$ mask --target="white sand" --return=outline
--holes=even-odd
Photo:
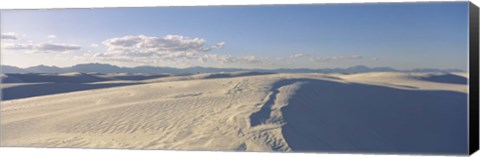
[[[428,78],[434,76],[444,77],[446,74],[438,73],[407,73],[385,72],[375,72],[373,73],[364,73],[347,75],[343,75],[337,76],[343,79],[353,82],[373,84],[392,87],[397,88],[417,88],[427,90],[451,90],[461,92],[467,92],[467,85],[465,84],[446,83],[442,83],[431,81],[422,80],[422,78]],[[455,75],[468,78],[468,74],[464,73],[456,73],[450,75]]]
[[[1,146],[71,147],[94,148],[129,148],[152,149],[203,150],[287,151],[322,150],[315,147],[310,147],[305,145],[331,145],[324,150],[343,150],[335,148],[350,140],[366,140],[346,137],[347,132],[338,131],[339,137],[333,137],[337,123],[353,123],[348,127],[338,126],[338,129],[359,130],[360,137],[379,131],[377,127],[363,128],[360,120],[350,119],[351,112],[342,112],[337,115],[321,114],[328,117],[320,117],[311,112],[317,109],[303,108],[297,104],[315,104],[319,95],[325,95],[322,90],[334,91],[337,85],[349,87],[351,83],[377,85],[372,88],[381,87],[388,91],[392,89],[404,92],[414,91],[439,90],[455,93],[465,94],[467,85],[426,81],[405,73],[372,73],[347,75],[335,74],[282,74],[260,75],[245,73],[236,73],[232,74],[202,74],[191,76],[177,76],[138,81],[145,84],[81,91],[2,101],[1,106]],[[380,134],[366,143],[372,146],[385,145],[385,151],[389,151],[395,146],[403,146],[402,142],[385,143],[383,139],[392,140],[388,133]],[[422,114],[431,112],[421,107],[419,111],[409,112],[412,107],[404,108],[395,103],[397,112],[392,114],[411,114],[421,118]],[[443,136],[449,133],[458,133],[447,130],[427,138],[439,138],[438,148],[448,146],[444,141],[452,141]],[[298,97],[297,91],[304,91],[309,90],[312,97],[306,97],[297,103],[293,97]],[[429,120],[430,127],[441,127],[456,123],[457,121],[433,122]],[[345,149],[360,150],[365,143],[359,142],[350,142]],[[411,119],[399,119],[393,116],[392,120],[400,123],[413,121]],[[296,123],[296,114],[303,116],[311,116]],[[331,108],[332,112],[350,110],[347,108]],[[295,128],[311,130],[303,133],[295,132]],[[391,126],[379,122],[379,128]],[[324,132],[320,135],[321,130],[325,131],[326,127],[334,130]],[[435,118],[441,118],[436,112],[431,114]],[[65,74],[61,76],[75,76],[79,74]],[[336,93],[336,97],[342,97],[342,93]],[[312,139],[297,141],[303,137]],[[331,118],[339,115],[338,121]],[[417,125],[422,125],[424,121],[420,120]],[[378,99],[388,104],[388,100]],[[418,100],[427,103],[432,101]],[[366,85],[360,88],[370,88]],[[440,104],[446,107],[450,104]],[[382,109],[382,104],[377,105]],[[424,104],[432,106],[436,104]]]

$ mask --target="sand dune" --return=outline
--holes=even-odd
[[[407,90],[354,83],[347,84],[311,79],[299,79],[303,84],[288,101],[288,105],[282,109],[286,124],[282,128],[282,132],[289,146],[295,151],[323,151],[346,152],[367,152],[434,153],[456,153],[467,152],[467,97],[465,93],[446,91]],[[284,81],[288,83],[295,80]]]
[[[141,84],[99,89],[100,88],[66,93],[61,92],[48,95],[3,101],[1,105],[1,146],[20,146],[106,148],[168,149],[183,150],[234,150],[257,151],[331,151],[405,153],[434,153],[463,154],[467,153],[466,110],[467,86],[458,82],[456,77],[454,82],[438,81],[437,74],[381,73],[371,73],[346,75],[340,74],[279,74],[261,75],[250,72],[235,73],[204,74],[181,76],[172,76],[143,80],[127,80]],[[433,80],[423,76],[435,76]]]
[[[105,74],[99,73],[81,73],[73,72],[71,73],[66,73],[54,74],[48,73],[42,74],[34,73],[12,74],[2,74],[1,79],[1,83],[30,83],[43,82],[64,83],[88,83],[105,81],[120,80],[143,80],[171,76],[166,74],[139,74],[117,73],[109,73]]]
[[[419,79],[427,81],[442,83],[457,84],[467,85],[467,78],[463,76],[459,75],[451,74],[440,73],[442,74],[434,74],[426,75],[418,77]]]
[[[2,91],[2,100],[9,100],[39,96],[40,96],[87,90],[133,85],[155,82],[175,81],[184,80],[212,79],[221,78],[226,78],[247,76],[267,74],[268,73],[246,72],[234,72],[230,73],[211,73],[187,75],[150,74],[112,73],[108,73],[104,74],[100,73],[72,73],[50,74],[36,74],[32,73],[22,74],[1,74],[2,83],[1,87]]]
[[[76,73],[54,74],[44,74],[28,73],[26,74],[6,74],[6,78],[2,78],[2,83],[20,83],[20,82],[24,83],[45,82],[67,83],[82,83],[95,82],[104,81],[108,80],[108,79],[96,77],[91,75],[80,73]]]
[[[405,89],[416,89],[414,88],[425,90],[452,90],[460,92],[467,92],[467,86],[466,82],[468,79],[467,74],[463,73],[446,74],[444,73],[408,73],[386,72],[378,72],[374,73],[365,73],[345,75],[335,75],[345,80],[352,82],[364,83]]]
[[[79,91],[90,90],[102,88],[108,88],[121,86],[134,85],[140,83],[103,83],[99,84],[85,83],[30,83],[26,84],[19,84],[2,87],[2,100],[9,100],[25,98],[31,97],[48,95]]]

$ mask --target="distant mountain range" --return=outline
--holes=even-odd
[[[0,66],[1,73],[57,73],[78,72],[85,73],[89,72],[106,73],[147,73],[158,74],[162,73],[179,74],[204,73],[222,72],[251,71],[273,73],[351,73],[374,72],[463,72],[463,70],[455,69],[424,69],[402,70],[398,70],[387,67],[367,67],[362,65],[346,68],[320,69],[310,69],[306,68],[292,69],[287,69],[283,68],[279,69],[253,69],[231,68],[194,67],[184,68],[160,67],[153,66],[121,67],[108,64],[92,63],[87,64],[80,64],[69,67],[61,68],[62,67],[40,65],[26,68],[21,68],[13,66],[4,65]]]

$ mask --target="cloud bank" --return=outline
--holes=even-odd
[[[237,57],[229,55],[222,55],[207,53],[213,50],[223,48],[226,42],[220,42],[212,45],[208,45],[205,39],[197,37],[195,39],[180,35],[167,35],[163,37],[159,37],[140,35],[135,36],[129,35],[130,36],[117,37],[105,40],[101,43],[107,47],[106,52],[96,53],[92,56],[96,59],[133,62],[154,63],[165,61],[171,61],[196,60],[203,63],[210,62],[215,62],[223,64],[230,63],[257,63],[261,60],[254,56]]]
[[[227,55],[208,54],[205,55],[199,58],[199,61],[204,62],[212,61],[217,62],[222,64],[235,63],[251,64],[254,63],[261,63],[262,61],[262,60],[255,56],[233,57],[235,56]]]
[[[365,58],[362,56],[357,55],[353,55],[351,56],[338,56],[324,57],[320,57],[312,58],[314,61],[323,62],[335,61],[344,60],[359,60]]]
[[[72,53],[75,60],[92,61],[115,61],[127,63],[153,63],[182,64],[186,63],[192,65],[207,63],[220,64],[245,64],[279,66],[305,65],[308,61],[321,63],[330,62],[358,60],[364,59],[364,57],[359,55],[322,57],[303,53],[295,53],[286,56],[274,58],[261,58],[252,55],[242,56],[233,56],[227,53],[216,53],[212,50],[220,49],[225,46],[225,42],[211,43],[207,43],[206,39],[198,37],[192,38],[180,35],[166,35],[162,37],[139,35],[128,35],[107,39],[100,43],[93,43],[86,46],[85,53],[80,54]],[[80,50],[81,46],[75,44],[53,43],[51,41],[38,43],[30,42],[24,42],[20,43],[17,33],[2,33],[2,40],[12,40],[11,43],[2,44],[2,48],[7,50],[20,51],[31,53],[51,53],[58,52],[66,54],[72,51]],[[48,35],[47,39],[55,39],[56,35]],[[375,62],[379,58],[370,58]],[[97,53],[91,52],[96,50]]]
[[[297,53],[290,56],[292,58],[300,58],[308,56],[308,55],[301,53]]]
[[[1,39],[4,40],[18,40],[17,34],[13,32],[10,32],[6,33],[2,33],[1,35]]]
[[[180,35],[168,35],[164,37],[155,37],[149,36],[139,35],[137,36],[128,36],[113,38],[104,41],[103,44],[108,47],[108,51],[117,51],[132,55],[138,54],[142,54],[146,52],[170,53],[179,52],[205,52],[223,47],[224,42],[218,43],[210,47],[205,44],[206,40],[202,38],[195,38],[191,39]]]
[[[37,53],[41,53],[60,52],[67,52],[75,50],[79,50],[81,47],[78,45],[71,44],[55,43],[46,43],[32,44],[34,43],[20,44],[16,43],[14,44],[6,44],[2,47],[5,49],[12,50],[24,50],[30,52]]]
[[[223,47],[224,43],[223,41],[212,46],[207,46],[205,39],[201,38],[189,38],[184,36],[178,35],[167,35],[163,37],[159,37],[140,35],[136,36],[128,35],[130,36],[117,37],[105,40],[101,43],[107,47],[107,50],[105,52],[97,53],[93,56],[106,59],[108,58],[111,59],[126,58],[128,57],[140,59],[142,58],[149,59],[171,60],[184,59],[193,59],[197,57],[198,53],[211,51],[213,49],[218,49]]]
[[[47,38],[52,39],[58,38],[54,35],[48,35]]]

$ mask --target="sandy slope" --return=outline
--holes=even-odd
[[[385,72],[377,72],[373,73],[365,73],[346,75],[337,75],[341,78],[353,82],[373,84],[392,87],[399,88],[411,89],[434,90],[451,90],[461,92],[467,92],[467,82],[468,78],[466,73],[456,73],[452,74],[438,73],[407,73]]]
[[[346,75],[334,74],[286,74],[254,75],[250,73],[236,73],[232,74],[203,74],[191,76],[179,76],[140,81],[144,84],[98,89],[4,101],[1,105],[1,146],[36,146],[59,147],[167,149],[194,150],[236,150],[259,151],[354,151],[434,153],[463,153],[466,146],[466,85],[455,82],[436,82],[426,79],[431,76],[451,76],[438,74],[427,74],[416,77],[402,73],[375,73]]]

